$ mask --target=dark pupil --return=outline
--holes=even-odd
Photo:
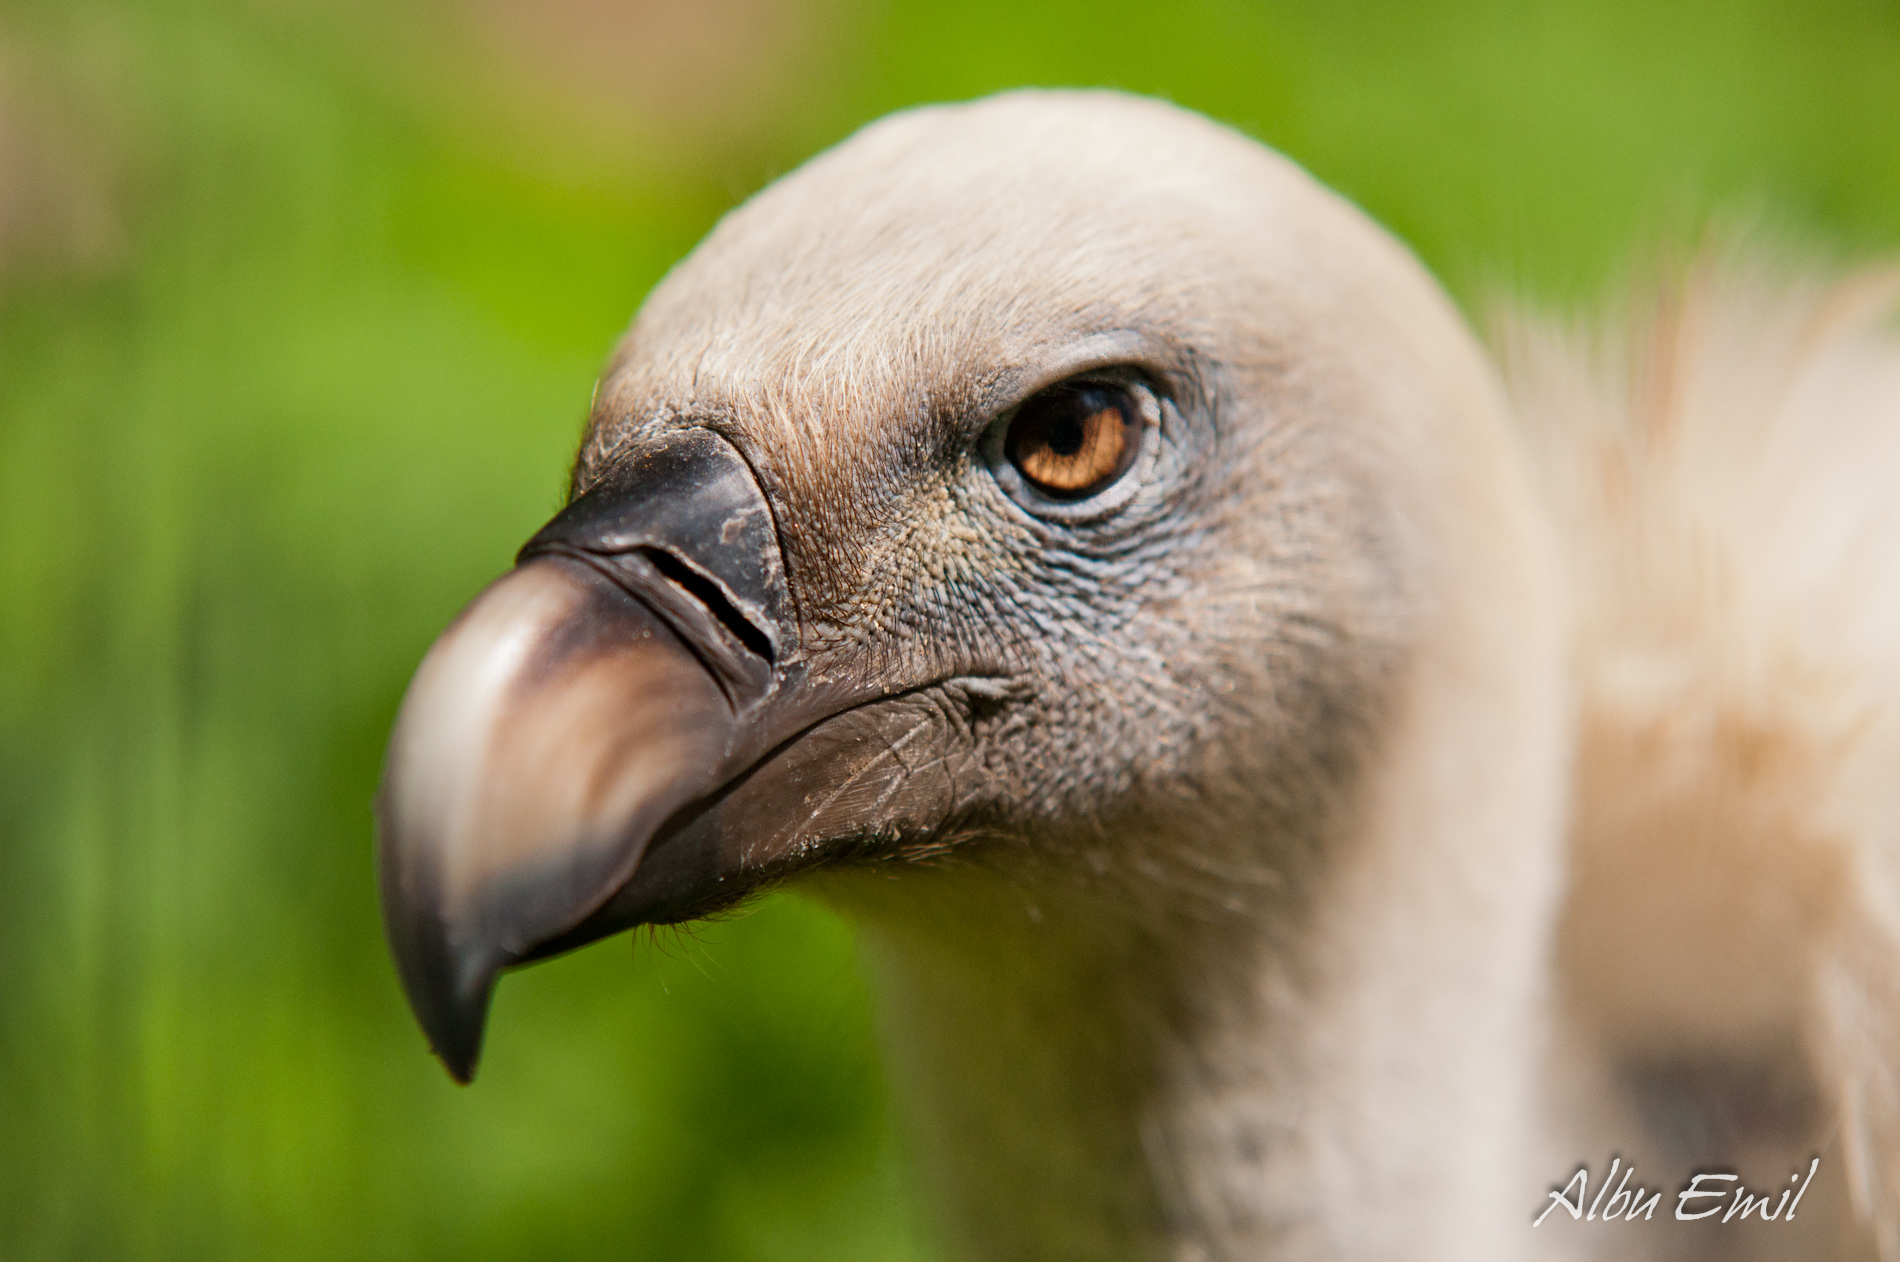
[[[1053,417],[1046,437],[1047,445],[1055,454],[1065,457],[1072,456],[1079,452],[1084,442],[1085,433],[1081,415],[1088,414],[1085,401],[1077,400],[1084,403],[1084,408],[1076,408],[1072,402],[1073,411]]]

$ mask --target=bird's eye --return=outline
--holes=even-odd
[[[1020,475],[1039,492],[1058,500],[1077,500],[1093,495],[1119,479],[1132,466],[1140,446],[1141,419],[1137,404],[1124,387],[1105,383],[1065,383],[1032,396],[1017,409],[1004,438],[1004,454]]]

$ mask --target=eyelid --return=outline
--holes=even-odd
[[[1005,369],[994,378],[972,414],[990,418],[1015,409],[1035,395],[1064,382],[1112,381],[1121,384],[1139,382],[1160,398],[1173,399],[1192,377],[1180,347],[1138,329],[1115,329],[1083,337],[1050,356]]]

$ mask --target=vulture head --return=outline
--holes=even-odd
[[[1527,1181],[1506,1120],[1520,1110],[1552,892],[1562,750],[1555,582],[1495,376],[1443,294],[1402,247],[1284,158],[1184,110],[1112,94],[1026,92],[884,119],[733,210],[651,295],[602,376],[565,507],[447,630],[418,669],[392,738],[379,805],[379,868],[388,934],[410,1002],[452,1075],[472,1076],[499,974],[636,925],[688,921],[792,881],[860,921],[874,964],[900,1083],[958,1239],[981,1256],[1116,1256],[1285,1242],[1429,1255],[1432,1229],[1399,1210],[1347,1227],[1368,1196],[1466,1195],[1515,1227]],[[1459,1168],[1420,1182],[1424,1160]]]

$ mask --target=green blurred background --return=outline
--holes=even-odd
[[[425,1052],[386,961],[373,894],[370,807],[384,738],[407,677],[434,633],[556,505],[595,371],[647,288],[734,202],[890,108],[1027,84],[1106,84],[1173,97],[1281,146],[1405,237],[1468,304],[1501,287],[1560,304],[1595,295],[1656,244],[1691,240],[1712,211],[1847,258],[1900,246],[1900,5],[1888,2],[1309,3],[1025,4],[1020,1],[740,0],[615,4],[602,0],[245,0],[135,3],[0,4],[0,1258],[929,1258],[877,1066],[872,1015],[846,927],[787,895],[730,924],[593,948],[503,984],[479,1085],[456,1089]]]

